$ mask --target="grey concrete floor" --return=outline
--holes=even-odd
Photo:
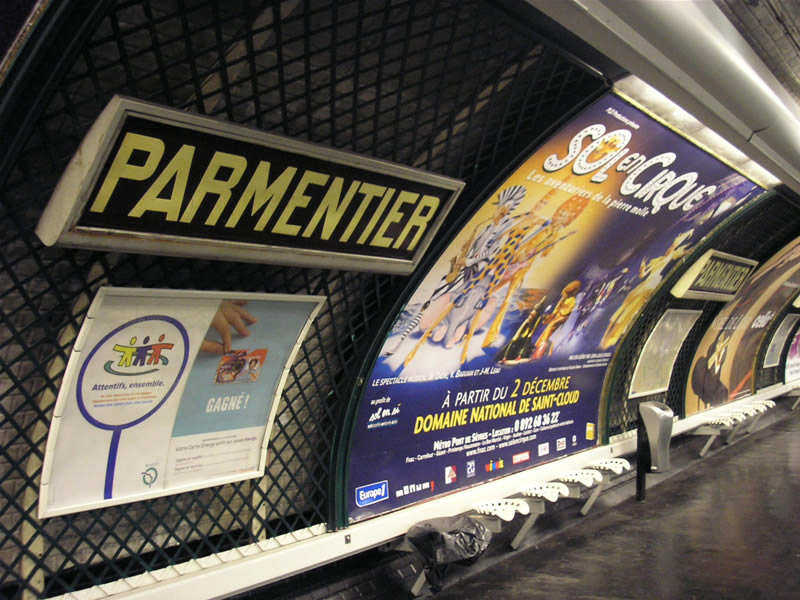
[[[541,543],[513,554],[478,574],[451,585],[435,596],[436,600],[475,600],[489,598],[508,600],[540,598],[585,600],[594,599],[800,599],[800,412],[796,413],[649,489],[645,503],[630,500]]]

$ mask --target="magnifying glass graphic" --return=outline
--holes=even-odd
[[[189,336],[183,325],[171,316],[152,315],[134,319],[119,326],[102,338],[92,349],[81,367],[77,381],[77,404],[82,415],[93,427],[112,432],[105,474],[104,499],[112,499],[115,467],[122,431],[135,426],[150,418],[165,404],[178,384],[187,365],[189,353]],[[174,350],[179,345],[176,358]],[[142,383],[142,377],[148,380]]]

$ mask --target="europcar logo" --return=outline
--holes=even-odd
[[[389,499],[388,480],[376,482],[357,487],[355,490],[355,499],[357,507],[364,507],[384,500]]]
[[[137,346],[138,339],[136,335],[131,336],[127,344],[117,343],[112,347],[111,351],[116,354],[115,358],[104,363],[103,369],[110,374],[121,376],[140,376],[158,371],[161,367],[170,364],[166,353],[173,348],[175,344],[166,340],[166,335],[162,332],[157,342],[151,343],[151,338],[146,334]]]
[[[529,461],[531,457],[530,455],[530,451],[526,451],[519,453],[512,456],[512,464],[518,464],[524,462]]]

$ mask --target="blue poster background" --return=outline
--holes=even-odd
[[[582,112],[523,162],[486,200],[433,265],[398,316],[364,388],[350,447],[349,516],[353,522],[596,446],[601,394],[610,360],[620,341],[667,274],[683,261],[709,231],[762,189],[616,96],[609,94]]]
[[[219,383],[215,380],[221,360],[220,354],[199,352],[192,366],[176,416],[172,433],[173,437],[229,430],[262,425],[267,422],[276,388],[281,377],[283,368],[309,315],[314,307],[309,303],[299,303],[264,301],[254,300],[242,306],[256,319],[255,323],[248,324],[250,335],[244,338],[233,332],[233,348],[251,350],[264,349],[268,351],[255,381],[247,381],[246,365],[242,372],[242,382]],[[211,398],[223,398],[240,395],[248,395],[247,404],[238,410],[206,411]],[[211,327],[206,337],[214,338],[219,336]]]

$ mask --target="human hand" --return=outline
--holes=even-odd
[[[221,354],[232,350],[232,329],[235,329],[238,334],[244,337],[249,336],[250,332],[246,325],[256,323],[257,319],[242,307],[246,305],[247,301],[235,300],[223,300],[220,305],[211,323],[211,328],[215,329],[221,336],[222,342],[206,338],[201,344],[200,351]]]

